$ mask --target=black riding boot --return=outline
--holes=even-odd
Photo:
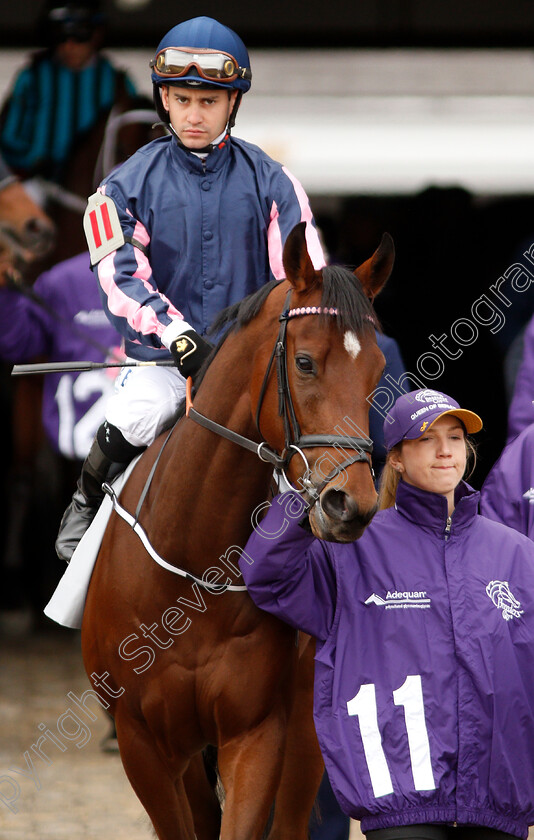
[[[127,442],[118,429],[105,422],[99,429],[82,467],[82,471],[70,504],[62,518],[55,546],[58,557],[68,563],[81,539],[93,520],[104,497],[102,485],[111,476],[115,477],[144,447],[135,447]]]

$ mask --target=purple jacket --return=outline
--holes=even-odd
[[[528,324],[525,331],[522,359],[517,375],[514,387],[514,391],[508,414],[508,432],[507,443],[511,440],[528,425],[534,422],[534,316]]]
[[[299,526],[294,493],[279,495],[248,542],[239,566],[255,604],[317,638],[314,711],[316,728],[332,787],[344,812],[362,822],[362,831],[418,823],[454,823],[485,826],[525,838],[534,817],[534,547],[529,540],[504,526],[477,515],[478,493],[461,483],[448,533],[446,497],[419,490],[401,481],[396,507],[378,513],[358,543],[338,544],[317,540]]]
[[[82,253],[53,267],[38,278],[33,288],[47,306],[48,310],[14,290],[0,288],[0,358],[15,363],[27,362],[38,356],[46,356],[49,361],[104,361],[113,348],[118,349],[121,339],[103,313],[97,284],[90,268],[88,253]],[[97,428],[103,420],[105,404],[113,392],[113,383],[118,369],[56,373],[45,375],[43,390],[42,420],[47,437],[54,448],[66,457],[82,459],[86,456]]]
[[[533,422],[507,445],[487,476],[481,491],[481,513],[489,518],[503,523],[534,540],[534,424]]]

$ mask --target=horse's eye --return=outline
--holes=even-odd
[[[311,374],[315,373],[315,366],[313,360],[309,356],[303,355],[297,355],[295,358],[295,363],[298,370],[303,373],[307,374]]]

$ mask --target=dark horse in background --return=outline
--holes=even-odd
[[[59,184],[42,181],[38,182],[47,200],[46,205],[47,215],[28,198],[25,205],[21,199],[25,194],[20,183],[7,188],[18,191],[16,202],[10,204],[12,216],[16,209],[22,220],[17,234],[11,234],[11,243],[16,245],[17,286],[21,294],[30,294],[32,283],[41,272],[86,250],[82,219],[88,196],[93,193],[106,173],[151,140],[163,133],[163,128],[152,128],[158,120],[151,101],[143,97],[132,97],[119,88],[116,101],[110,112],[103,114],[94,127],[78,140],[75,150],[65,167],[63,181]],[[41,419],[42,377],[21,377],[15,382],[8,379],[8,371],[4,371],[6,408],[2,415],[12,418],[3,438],[11,439],[11,467],[6,490],[8,510],[3,530],[3,566],[13,570],[13,579],[19,578],[23,555],[39,554],[39,567],[48,569],[44,583],[35,583],[37,591],[44,585],[46,593],[35,591],[31,597],[38,613],[50,593],[49,588],[60,573],[53,548],[54,536],[50,519],[61,515],[59,511],[67,505],[80,468],[80,463],[61,460],[60,469],[58,510],[47,508],[38,486],[38,463],[45,451]],[[26,544],[33,539],[26,529],[30,508],[48,535],[35,549]],[[40,243],[39,236],[54,225],[55,239],[49,241],[49,247],[33,254],[31,261],[25,257],[32,245]],[[2,220],[3,192],[0,192],[0,249],[4,230],[9,233],[7,217]],[[27,594],[20,591],[6,597],[8,607],[27,599]],[[26,203],[31,203],[34,212],[29,214]],[[68,329],[68,325],[58,324],[58,329]],[[50,495],[54,495],[53,487],[49,487]]]
[[[309,517],[315,535],[340,542],[358,538],[373,515],[377,500],[369,462],[367,397],[379,382],[385,360],[376,342],[372,300],[386,282],[393,264],[393,243],[386,235],[376,253],[354,273],[334,265],[315,272],[306,249],[304,223],[291,232],[284,249],[285,281],[273,282],[225,313],[217,326],[231,325],[207,369],[188,414],[144,452],[119,496],[122,512],[133,513],[154,551],[172,567],[188,571],[186,579],[155,562],[134,530],[117,512],[112,513],[92,575],[83,618],[82,645],[85,667],[94,687],[115,718],[122,763],[161,840],[260,840],[272,815],[268,836],[273,840],[306,840],[308,821],[323,770],[312,718],[313,643],[272,616],[257,609],[242,586],[237,559],[268,496],[274,463],[284,463],[289,479],[316,499]],[[224,795],[223,811],[205,773],[202,755],[205,749],[217,751],[217,768]],[[248,440],[248,448],[241,448],[222,431],[203,427],[199,414]]]

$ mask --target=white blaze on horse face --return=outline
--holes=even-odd
[[[355,333],[351,331],[347,331],[344,335],[344,346],[347,351],[352,358],[356,359],[361,349],[361,346],[359,340],[355,334]]]

